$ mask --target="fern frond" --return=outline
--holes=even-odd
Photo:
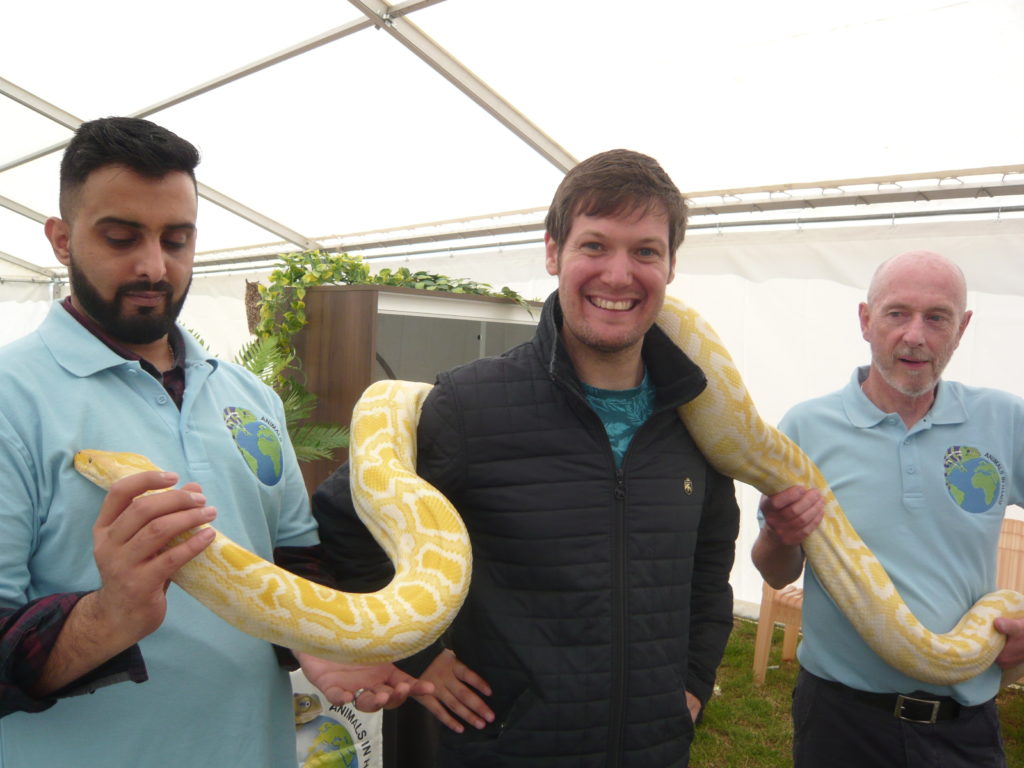
[[[347,428],[339,426],[326,424],[311,424],[295,425],[289,424],[289,435],[299,461],[304,462],[319,459],[331,459],[335,450],[349,446],[349,432]]]

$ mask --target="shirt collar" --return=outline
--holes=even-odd
[[[150,361],[126,347],[111,335],[90,317],[78,311],[68,296],[61,302],[61,306],[79,323],[94,336],[120,357],[127,360],[137,361],[146,372],[160,380],[164,372],[159,371]],[[168,333],[168,344],[173,356],[173,364],[171,370],[182,367],[182,361],[183,343],[180,331],[175,324]]]
[[[848,418],[854,426],[867,429],[879,424],[890,415],[879,408],[864,393],[861,385],[867,378],[869,366],[860,366],[854,370],[849,383],[842,391],[842,399]],[[931,408],[921,422],[928,424],[956,424],[966,421],[966,410],[958,388],[945,381],[940,379],[937,388],[935,400]]]
[[[79,322],[59,303],[55,303],[37,332],[56,360],[73,375],[84,377],[90,376],[102,370],[125,364],[129,359],[119,354]],[[179,365],[190,367],[206,363],[216,368],[217,360],[195,340],[176,325],[173,329],[178,338],[171,344],[175,345],[175,356]]]

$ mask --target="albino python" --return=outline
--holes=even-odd
[[[420,405],[430,386],[388,380],[368,387],[352,415],[351,488],[359,515],[394,563],[397,575],[387,588],[369,595],[337,593],[282,571],[221,536],[175,576],[175,581],[239,629],[282,645],[344,662],[372,663],[405,657],[430,644],[455,616],[469,587],[471,553],[466,530],[452,507],[437,491],[415,475],[415,437]],[[668,297],[657,324],[707,374],[709,385],[699,397],[680,408],[678,413],[707,459],[721,472],[770,495],[796,484],[821,489],[826,501],[825,521],[804,541],[804,549],[825,588],[876,654],[914,679],[936,684],[953,684],[975,676],[990,666],[1006,641],[991,625],[995,617],[1024,618],[1024,595],[1008,590],[993,592],[979,600],[952,631],[942,634],[930,631],[911,614],[886,572],[853,529],[817,467],[792,441],[761,420],[729,355],[714,331],[695,311]],[[153,466],[133,466],[123,461],[124,454],[82,451],[76,457],[76,468],[105,488],[118,476]],[[1004,682],[1021,676],[1020,669],[1004,674]]]
[[[374,593],[359,594],[336,591],[301,578],[253,554],[219,532],[209,546],[175,573],[173,581],[233,626],[253,636],[296,650],[343,663],[374,664],[405,658],[432,643],[454,619],[467,593],[471,572],[471,550],[467,531],[449,501],[415,474],[415,434],[420,406],[430,386],[385,380],[366,389],[354,413],[351,428],[351,487],[357,512],[395,566],[396,574],[388,586]],[[74,456],[75,469],[106,490],[116,479],[139,472],[159,469],[145,457],[134,453],[81,450]]]

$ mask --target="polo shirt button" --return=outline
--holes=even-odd
[[[162,405],[167,403],[168,401],[168,397],[163,395],[162,395],[157,398],[157,403]]]
[[[907,470],[909,474],[913,474],[916,472],[916,468],[913,466],[909,466]]]

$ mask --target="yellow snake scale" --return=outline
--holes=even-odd
[[[281,645],[340,662],[368,664],[404,658],[432,643],[455,617],[465,597],[471,574],[471,549],[465,528],[450,502],[415,474],[415,435],[420,407],[430,385],[384,380],[368,387],[354,410],[350,454],[352,495],[359,515],[395,565],[395,579],[381,591],[367,595],[336,592],[293,575],[251,554],[219,533],[210,547],[177,572],[175,582],[240,630]],[[934,684],[953,684],[973,677],[990,667],[1006,639],[991,626],[995,617],[1024,618],[1024,595],[1006,589],[983,596],[953,629],[943,635],[925,628],[910,612],[882,566],[852,528],[816,465],[791,441],[760,418],[729,355],[715,332],[695,311],[668,297],[657,324],[706,373],[710,384],[698,398],[680,408],[678,413],[704,454],[719,471],[770,495],[793,485],[820,488],[825,498],[825,519],[803,546],[822,583],[871,648],[891,665],[915,679]],[[118,477],[156,467],[138,454],[80,450],[75,459],[77,470],[106,489]],[[1024,669],[1005,673],[1004,682],[1018,678]]]

